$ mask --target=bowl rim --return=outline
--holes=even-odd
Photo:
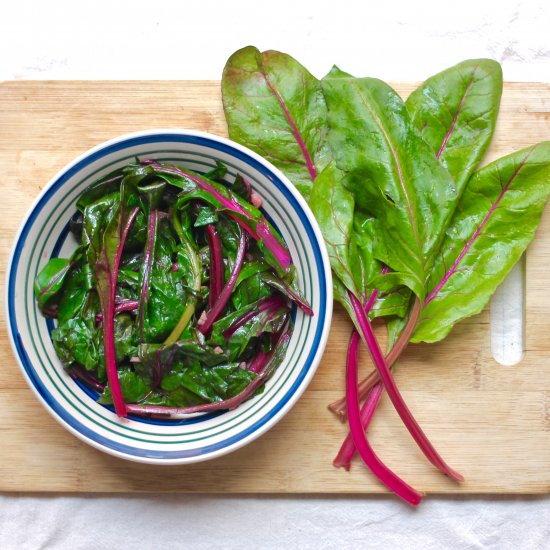
[[[268,431],[284,417],[293,407],[309,385],[320,363],[327,342],[331,324],[333,305],[333,295],[332,276],[329,259],[320,228],[306,201],[286,176],[269,161],[248,148],[227,138],[203,131],[178,128],[156,128],[125,133],[102,142],[88,149],[66,164],[51,178],[31,204],[21,222],[12,243],[5,279],[5,311],[7,323],[7,332],[14,357],[29,387],[42,405],[55,420],[71,433],[89,445],[101,451],[116,457],[135,462],[162,465],[173,465],[195,463],[213,459],[231,453],[255,440]],[[56,412],[40,392],[24,366],[16,340],[20,335],[14,331],[14,320],[11,314],[10,294],[12,273],[16,259],[16,252],[24,231],[37,208],[54,185],[68,172],[74,167],[91,156],[117,144],[138,138],[154,137],[161,134],[167,134],[175,136],[203,138],[234,149],[256,161],[280,180],[305,213],[319,248],[326,286],[325,298],[326,302],[324,323],[322,327],[316,353],[302,381],[277,412],[261,425],[237,441],[218,449],[204,454],[177,458],[164,458],[135,455],[118,450],[94,440],[71,425]]]

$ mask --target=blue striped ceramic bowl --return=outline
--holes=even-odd
[[[265,160],[248,149],[226,139],[200,132],[169,129],[140,132],[122,136],[93,148],[72,162],[53,178],[32,207],[17,236],[7,276],[7,309],[9,331],[15,355],[30,386],[49,412],[71,432],[94,447],[123,458],[143,462],[169,464],[189,463],[214,458],[239,448],[264,433],[287,413],[306,388],[315,372],[326,344],[332,312],[332,286],[329,262],[318,226],[306,203],[283,174]],[[80,385],[65,373],[52,345],[50,334],[53,324],[40,315],[33,296],[33,279],[51,257],[67,256],[76,245],[68,230],[68,222],[75,210],[75,203],[80,193],[97,178],[134,160],[136,156],[180,163],[196,171],[208,171],[218,159],[228,166],[229,178],[238,172],[244,175],[265,200],[263,208],[285,239],[296,267],[298,284],[315,312],[312,318],[297,311],[294,330],[285,360],[268,383],[264,393],[251,399],[233,411],[168,421],[143,420],[138,418],[120,419],[110,410],[96,403],[94,394]]]

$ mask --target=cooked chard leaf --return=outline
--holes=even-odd
[[[201,402],[212,402],[221,401],[239,393],[255,378],[255,374],[247,370],[241,369],[237,363],[230,363],[207,368],[197,365],[185,367],[178,371],[169,373],[163,380],[161,387],[170,394],[183,390],[194,395],[189,402],[178,404],[178,406],[192,405]]]
[[[130,370],[119,370],[119,379],[121,388],[125,401],[130,402],[139,402],[145,398],[150,391],[150,386],[147,380]],[[113,398],[111,390],[107,385],[104,391],[98,400],[99,403],[108,405],[113,403]]]
[[[287,324],[288,307],[277,291],[261,278],[267,271],[286,284],[295,276],[290,255],[283,240],[258,208],[234,192],[243,188],[247,198],[255,197],[248,184],[238,174],[232,189],[207,177],[222,181],[228,169],[220,163],[205,177],[184,168],[146,160],[125,167],[103,178],[90,187],[80,199],[73,225],[81,243],[70,259],[52,259],[35,280],[37,303],[49,316],[58,318],[52,334],[54,349],[71,375],[100,393],[99,403],[114,404],[118,416],[149,413],[143,407],[154,406],[171,415],[170,408],[218,402],[217,408],[232,407],[262,390],[265,376],[258,377],[252,369],[256,352],[261,358],[274,356],[280,333]],[[226,346],[225,333],[216,326],[211,332],[205,325],[243,314],[260,301],[269,305],[233,328]],[[216,233],[217,293],[203,274],[213,263],[208,246],[209,236]],[[248,263],[240,275],[246,258]]]
[[[34,292],[39,306],[42,310],[47,304],[53,300],[57,293],[63,288],[65,281],[71,270],[81,258],[83,253],[83,247],[78,247],[73,253],[70,259],[56,258],[52,258],[39,273],[36,278],[34,284]]]

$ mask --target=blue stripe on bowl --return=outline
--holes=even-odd
[[[203,456],[242,442],[277,415],[290,400],[306,376],[317,354],[318,347],[321,340],[327,315],[327,281],[320,248],[316,239],[314,230],[300,204],[280,179],[256,159],[228,144],[203,136],[163,133],[129,138],[107,146],[89,155],[64,172],[43,194],[24,223],[15,246],[9,271],[8,288],[8,306],[10,331],[20,361],[29,379],[39,395],[55,415],[75,433],[93,444],[118,453],[136,457],[156,459],[180,459]],[[210,148],[233,156],[255,169],[275,185],[289,203],[300,218],[313,249],[315,262],[318,271],[320,300],[318,323],[312,347],[297,378],[291,387],[272,409],[252,425],[235,435],[213,444],[186,450],[169,451],[148,450],[122,444],[98,434],[72,416],[51,394],[40,379],[29,358],[25,349],[18,329],[15,308],[15,283],[21,254],[35,219],[53,195],[74,175],[84,168],[110,154],[125,148],[144,144],[162,142],[188,143]]]

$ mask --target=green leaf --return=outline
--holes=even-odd
[[[488,59],[474,59],[464,61],[431,77],[408,97],[406,105],[414,125],[420,132],[423,138],[455,180],[459,194],[486,152],[495,129],[502,91],[502,71],[498,62]]]
[[[120,313],[114,317],[114,335],[115,345],[116,361],[120,363],[125,360],[129,359],[137,354],[137,347],[133,344],[134,327],[135,323],[133,317],[129,314]]]
[[[342,179],[342,173],[331,162],[315,181],[309,203],[323,234],[333,272],[341,285],[342,284],[362,300],[369,297],[375,287],[372,282],[382,270],[382,264],[375,259],[373,252],[376,225],[374,219],[356,208],[353,194],[346,188]],[[408,294],[402,287],[393,292],[380,295],[368,316],[372,317],[396,315],[402,316],[406,311],[408,300]],[[344,290],[340,289],[341,300],[347,301]],[[399,280],[395,285],[391,285],[390,290],[399,285]],[[337,286],[334,291],[338,294]]]
[[[321,81],[329,109],[328,119],[330,128],[329,139],[338,168],[347,173],[346,185],[353,194],[357,205],[376,219],[374,249],[375,257],[393,270],[392,280],[395,285],[406,285],[422,299],[425,292],[424,286],[446,227],[456,204],[456,188],[452,178],[414,128],[404,103],[395,91],[380,80],[369,78],[353,78],[336,68]]]
[[[123,395],[126,402],[134,403],[142,400],[150,391],[150,386],[146,380],[133,371],[120,369],[118,375],[118,377]],[[102,404],[113,404],[111,389],[107,385],[105,389],[97,401]]]
[[[349,254],[349,246],[353,229],[355,205],[354,195],[343,185],[342,180],[343,173],[339,171],[335,164],[331,162],[316,179],[310,196],[309,205],[320,227],[326,246],[332,270],[345,286],[357,295],[361,294],[357,287],[354,275],[351,269],[351,264]],[[360,265],[355,267],[360,270]]]
[[[448,230],[428,284],[429,293],[412,341],[417,342],[433,342],[441,340],[449,333],[455,323],[482,310],[495,290],[522,254],[533,237],[550,192],[550,141],[538,145],[499,159],[476,173],[468,183]]]
[[[56,258],[52,258],[40,272],[37,276],[34,282],[34,292],[40,308],[43,309],[46,305],[63,287],[66,279],[71,269],[82,257],[83,247],[78,247],[73,253],[70,259]]]
[[[159,227],[156,233],[153,260],[150,274],[149,291],[149,298],[145,305],[143,330],[144,334],[144,340],[148,342],[161,342],[170,334],[182,315],[188,300],[188,287],[193,285],[194,277],[193,265],[184,261],[189,259],[189,252],[186,246],[181,247],[178,254],[178,270],[174,271],[172,258],[173,254],[178,248],[176,237],[167,219],[162,219],[159,223]]]
[[[194,398],[186,394],[187,403],[181,403],[182,394],[179,394],[179,406],[190,405],[200,402],[213,402],[225,400],[241,392],[255,378],[255,374],[247,370],[240,369],[238,364],[232,363],[205,368],[199,365],[193,365],[168,374],[163,380],[161,386],[163,390],[171,392],[179,392],[183,389],[194,394]]]
[[[141,344],[138,353],[141,363],[136,364],[136,369],[144,373],[158,370],[167,371],[173,368],[177,368],[186,367],[195,364],[199,364],[205,367],[210,367],[221,363],[228,360],[224,353],[216,353],[212,347],[200,342],[196,339],[190,339],[188,340],[180,340],[174,343],[160,345],[151,343]]]
[[[257,272],[252,274],[236,286],[231,296],[231,302],[234,308],[238,309],[244,305],[255,302],[261,298],[266,297],[272,294],[272,290],[262,277],[261,273]]]
[[[80,212],[84,212],[86,207],[96,202],[103,197],[119,191],[120,189],[121,182],[124,176],[122,169],[118,169],[107,174],[90,185],[80,196],[76,204],[77,208]]]
[[[251,343],[254,338],[258,338],[264,333],[275,333],[279,331],[287,320],[289,310],[285,306],[275,312],[269,311],[262,311],[258,313],[235,331],[228,340],[227,345],[230,360],[235,361],[238,357],[242,356]]]
[[[388,317],[396,316],[397,318],[401,318],[405,317],[407,313],[411,295],[411,293],[409,289],[405,287],[400,287],[388,293],[380,293],[377,297],[369,314],[369,318]]]
[[[227,168],[224,164],[219,161],[216,161],[216,166],[206,173],[205,175],[208,179],[222,183],[227,173]]]
[[[283,171],[307,200],[309,196],[312,182],[330,161],[330,153],[326,140],[326,107],[319,81],[289,55],[275,51],[260,52],[250,45],[234,53],[228,60],[223,72],[222,84],[223,104],[230,138],[252,149],[270,161]]]
[[[223,185],[209,180],[204,176],[187,169],[179,170],[179,173],[174,173],[174,168],[163,165],[157,164],[155,170],[156,175],[172,185],[182,189],[176,204],[176,210],[185,210],[191,201],[203,201],[213,206],[219,211],[227,212],[230,217],[238,221],[244,227],[248,228],[250,234],[255,236],[257,246],[268,263],[279,273],[283,276],[290,268],[291,258],[285,243],[280,235],[265,218],[261,211]]]
[[[356,288],[360,289],[364,294],[368,293],[369,283],[381,270],[382,266],[375,258],[373,252],[373,247],[375,239],[376,222],[373,218],[362,211],[356,208],[354,213],[353,226],[348,248],[348,253],[350,269],[355,279]]]
[[[59,299],[59,305],[57,318],[59,323],[63,323],[64,321],[79,315],[86,302],[89,291],[93,288],[93,274],[88,263],[86,263],[71,270],[66,280],[63,291]]]
[[[96,322],[96,314],[100,311],[99,301],[95,292],[88,292],[81,307],[75,310],[73,317],[61,317],[56,328],[52,332],[52,340],[57,354],[66,368],[77,362],[89,370],[97,370],[101,379],[103,372],[103,351],[101,331]],[[61,303],[63,305],[63,300],[70,299],[63,296]]]
[[[217,213],[213,208],[209,207],[201,207],[197,215],[194,225],[194,227],[199,227],[207,225],[216,223],[218,221],[218,217]]]

